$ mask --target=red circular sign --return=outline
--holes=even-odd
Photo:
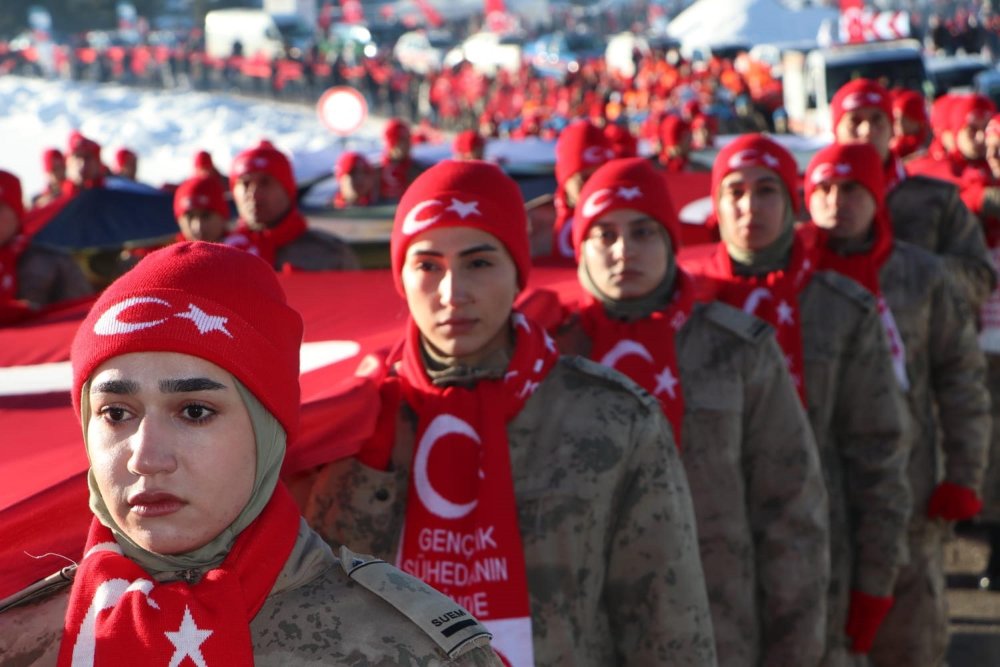
[[[330,88],[322,95],[318,102],[317,107],[318,116],[327,128],[337,135],[344,136],[350,135],[361,127],[367,116],[368,111],[367,104],[362,94],[353,88],[345,86]]]

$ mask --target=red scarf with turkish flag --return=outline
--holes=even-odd
[[[880,288],[879,273],[892,252],[894,240],[890,219],[884,208],[876,213],[874,224],[874,243],[869,251],[843,255],[829,249],[830,236],[826,231],[812,225],[803,226],[798,230],[799,234],[815,237],[818,254],[818,268],[822,270],[831,270],[853,279],[871,292],[876,298],[878,312],[888,339],[894,369],[899,385],[904,391],[910,389],[906,367],[905,347],[891,310],[886,303]]]
[[[678,268],[672,299],[666,306],[647,317],[632,321],[625,321],[609,317],[602,303],[587,292],[581,311],[581,324],[592,343],[590,358],[624,373],[658,399],[664,414],[673,427],[677,449],[681,449],[681,431],[684,412],[684,400],[680,382],[675,340],[676,334],[686,323],[696,299],[692,278]]]
[[[7,243],[0,247],[0,304],[17,300],[17,263],[28,244],[29,238],[24,234],[18,234]]]
[[[254,665],[253,648],[249,625],[264,603],[294,546],[299,526],[299,511],[287,490],[280,484],[260,516],[240,534],[220,567],[207,571],[200,581],[191,585],[183,581],[157,583],[140,565],[123,555],[110,530],[93,518],[83,559],[76,573],[67,610],[58,664],[62,667],[73,665],[183,664],[186,658],[195,665]]]
[[[513,356],[503,379],[478,381],[473,388],[434,385],[425,371],[419,329],[410,319],[399,372],[401,394],[418,416],[417,439],[411,470],[399,566],[457,601],[481,620],[494,635],[494,646],[514,667],[533,664],[531,621],[524,553],[520,535],[506,427],[559,359],[555,344],[542,328],[515,311],[511,320],[516,339]]]
[[[245,221],[240,220],[235,231],[226,236],[223,242],[227,245],[237,247],[259,256],[270,264],[274,265],[277,251],[282,247],[294,241],[303,235],[308,229],[307,221],[298,209],[293,208],[276,226],[260,230],[252,229]]]
[[[743,310],[771,324],[776,329],[776,340],[784,352],[791,377],[804,405],[806,404],[806,391],[803,373],[804,368],[799,295],[809,282],[816,268],[815,249],[802,236],[795,234],[789,261],[782,270],[755,276],[738,275],[733,270],[732,261],[724,243],[717,244],[716,251],[702,266],[707,275],[718,280],[718,299]]]

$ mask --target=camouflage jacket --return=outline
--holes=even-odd
[[[536,666],[561,665],[716,665],[710,615],[698,551],[694,517],[687,481],[674,445],[672,434],[655,400],[624,376],[583,359],[562,357],[507,428],[520,531],[525,552]],[[383,557],[396,557],[403,524],[417,418],[404,402],[397,415],[396,438],[389,472],[368,468],[352,458],[328,464],[318,476],[305,512],[308,520],[329,542],[349,543]]]
[[[906,530],[912,503],[906,476],[909,448],[903,433],[906,409],[892,366],[887,339],[872,295],[854,281],[831,271],[817,272],[799,295],[807,408],[820,453],[827,485],[830,510],[831,583],[828,601],[828,652],[841,650],[851,588],[876,596],[890,596],[899,568],[907,559]]]
[[[294,667],[299,665],[344,664],[387,667],[402,664],[479,667],[502,667],[489,645],[489,636],[479,623],[447,638],[432,623],[439,614],[462,610],[456,604],[419,581],[380,561],[342,549],[339,558],[303,522],[296,545],[266,602],[250,624],[256,667]],[[0,665],[56,665],[70,589],[66,585],[51,595],[0,612]]]
[[[829,578],[828,511],[825,485],[813,433],[769,325],[728,305],[718,302],[696,305],[675,340],[685,412],[682,428],[682,457],[694,501],[701,557],[705,573],[719,665],[817,665],[824,652],[826,628],[826,595]],[[564,352],[589,355],[590,342],[574,318],[557,338]]]
[[[980,223],[961,201],[957,187],[945,181],[924,176],[909,176],[888,193],[887,200],[896,238],[911,243],[943,257],[950,277],[959,286],[959,293],[967,299],[977,314],[997,282]]]
[[[93,288],[78,265],[70,255],[38,246],[29,246],[19,259],[17,269],[17,297],[37,306],[42,306],[60,301],[84,297],[93,294]]]
[[[307,231],[293,241],[277,248],[274,265],[277,270],[282,270],[285,265],[301,271],[350,270],[361,269],[358,257],[347,243],[332,234],[316,229],[307,229]],[[294,210],[287,217],[302,216],[301,212]]]
[[[946,277],[944,264],[940,259],[906,242],[897,241],[891,254],[879,273],[883,295],[897,325],[905,349],[908,389],[905,393],[909,414],[911,446],[909,477],[913,498],[912,526],[920,526],[926,519],[927,503],[935,486],[945,480],[980,491],[991,429],[990,400],[985,384],[985,360],[979,348],[971,310],[964,300],[958,298],[953,285]]]

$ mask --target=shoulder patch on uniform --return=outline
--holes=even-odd
[[[866,289],[852,279],[833,271],[820,271],[814,274],[814,278],[835,291],[847,297],[865,311],[876,309],[875,297]]]
[[[705,317],[715,324],[749,342],[756,343],[762,341],[773,332],[773,328],[765,321],[727,304],[720,302],[712,302],[704,308]]]
[[[572,355],[564,355],[560,358],[560,362],[579,372],[596,378],[603,381],[617,389],[625,390],[636,398],[646,407],[651,410],[657,411],[661,409],[658,401],[643,388],[621,372],[592,360],[583,357]]]
[[[339,556],[342,567],[351,579],[387,602],[412,621],[431,638],[452,658],[457,657],[479,644],[474,640],[493,637],[485,627],[468,611],[446,596],[414,577],[380,559],[355,553],[346,547],[341,547]]]

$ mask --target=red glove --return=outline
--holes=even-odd
[[[976,515],[983,507],[983,502],[973,489],[949,482],[942,482],[935,489],[928,503],[927,514],[928,518],[940,518],[950,521],[956,521],[969,519]]]
[[[845,631],[853,640],[850,650],[855,653],[866,654],[871,650],[876,634],[885,617],[894,603],[894,597],[877,597],[852,589],[849,613]]]

